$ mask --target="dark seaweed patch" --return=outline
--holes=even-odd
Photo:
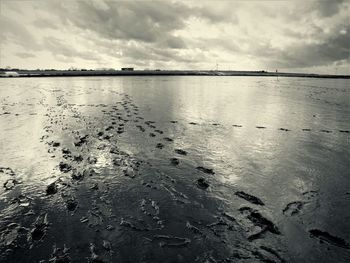
[[[77,162],[82,162],[83,161],[83,157],[80,155],[76,156],[74,156],[74,161]]]
[[[142,132],[145,132],[145,128],[144,130],[143,126],[139,125],[135,126]]]
[[[257,197],[254,196],[246,193],[242,191],[238,191],[234,194],[243,199],[244,199],[249,202],[254,204],[263,206],[265,205],[262,200]]]
[[[175,149],[175,153],[179,154],[180,155],[187,155],[187,152],[185,150],[179,149]]]
[[[203,178],[199,178],[197,181],[197,186],[202,189],[207,189],[209,187],[209,183]]]
[[[70,199],[66,201],[66,206],[69,211],[75,211],[77,207],[78,203],[77,201],[73,199]]]
[[[63,148],[62,151],[63,154],[66,155],[70,155],[71,153],[71,151],[67,148]]]
[[[285,131],[291,131],[289,129],[285,128],[281,128],[278,130]]]
[[[263,216],[256,210],[249,207],[243,207],[239,209],[240,212],[245,213],[247,217],[253,224],[262,228],[262,230],[268,231],[275,234],[280,235],[281,233],[276,225],[271,221]]]
[[[61,172],[66,173],[72,170],[72,166],[66,163],[60,162],[59,164],[59,168]]]
[[[88,135],[87,135],[80,137],[78,141],[73,144],[78,147],[79,147],[86,143],[87,143],[87,141]]]
[[[187,238],[178,237],[174,236],[162,235],[155,235],[153,238],[153,240],[159,240],[161,241],[160,244],[161,247],[184,247],[191,243],[191,240]]]
[[[54,183],[49,184],[46,189],[46,194],[48,195],[52,195],[56,193],[57,193],[57,187],[56,182],[52,182]]]
[[[304,203],[300,201],[296,201],[288,204],[287,205],[283,210],[283,214],[291,216],[295,215],[299,213],[301,213],[300,212],[304,205]]]
[[[214,175],[215,173],[213,170],[213,169],[206,168],[201,166],[197,166],[199,167],[196,167],[196,169],[207,174],[209,174]]]
[[[7,190],[11,190],[16,186],[14,185],[18,184],[20,183],[16,180],[14,179],[11,179],[7,180],[4,184],[4,188]]]
[[[58,142],[53,142],[52,145],[54,147],[59,147],[60,145],[60,143]]]
[[[332,245],[343,248],[348,249],[350,249],[350,245],[348,242],[341,238],[336,236],[334,236],[327,232],[317,229],[313,229],[309,230],[311,237],[317,238],[320,240]]]
[[[162,149],[164,146],[162,143],[158,143],[156,146],[156,148]]]
[[[16,175],[15,174],[15,173],[11,168],[7,167],[0,167],[0,173],[2,173],[12,176]]]
[[[179,160],[176,158],[171,158],[170,161],[172,165],[178,165],[179,164]]]

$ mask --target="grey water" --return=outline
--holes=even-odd
[[[15,78],[0,78],[0,262],[350,262],[350,79],[197,76],[133,77]]]

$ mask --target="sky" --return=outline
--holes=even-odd
[[[0,67],[36,69],[67,69],[73,67],[86,69],[133,67],[137,69],[164,69],[229,70],[258,70],[336,74],[349,74],[350,62],[350,0],[325,0],[321,1],[301,0],[280,1],[274,0],[242,1],[128,1],[86,0],[82,1],[66,0],[55,1],[27,0],[0,0]]]

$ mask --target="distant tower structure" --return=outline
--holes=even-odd
[[[216,71],[218,71],[218,64],[216,60]]]

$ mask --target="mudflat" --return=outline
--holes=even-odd
[[[349,178],[350,136],[349,80],[304,78],[192,76],[131,76],[125,77],[27,78],[0,79],[0,184],[0,262],[336,262],[348,262],[350,255],[350,182]]]

